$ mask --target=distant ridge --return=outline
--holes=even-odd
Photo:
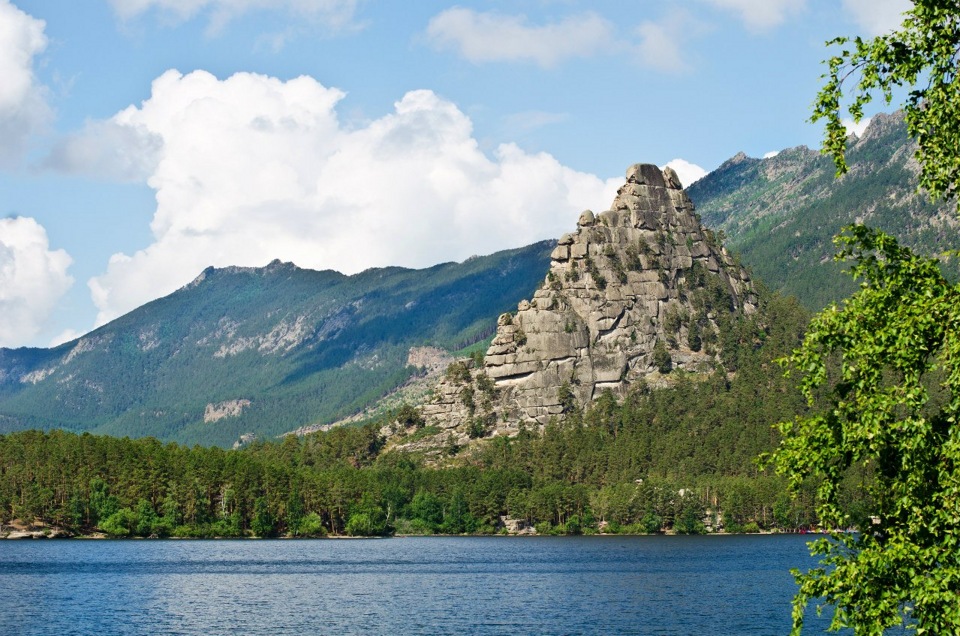
[[[542,278],[555,242],[545,241],[530,246],[415,271],[398,267],[371,269],[349,277],[334,271],[311,271],[277,260],[264,267],[207,268],[181,290],[145,305],[76,340],[52,349],[0,349],[0,432],[29,428],[60,428],[135,437],[154,436],[164,440],[230,446],[242,436],[273,436],[305,426],[321,425],[359,412],[421,371],[408,364],[411,348],[427,345],[453,351],[488,339],[495,330],[497,315],[530,294]]]
[[[770,158],[758,159],[739,153],[687,189],[705,225],[726,234],[728,246],[740,255],[744,264],[770,288],[797,296],[807,307],[815,310],[849,295],[857,286],[832,259],[836,251],[831,239],[844,226],[858,221],[894,234],[902,243],[928,256],[960,248],[960,225],[954,204],[932,204],[926,195],[917,192],[918,165],[914,158],[915,146],[907,135],[902,113],[876,115],[860,137],[851,137],[847,158],[850,170],[843,178],[837,180],[832,159],[804,146],[787,149]],[[946,274],[956,277],[960,269],[955,259],[946,264]]]

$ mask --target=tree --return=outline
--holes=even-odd
[[[934,197],[955,197],[960,179],[960,80],[957,73],[957,58],[960,53],[960,4],[955,0],[914,0],[914,7],[906,12],[900,29],[871,39],[840,37],[827,44],[841,47],[840,53],[827,60],[826,83],[819,93],[814,106],[813,121],[825,120],[824,151],[833,155],[839,175],[846,172],[845,152],[847,131],[842,121],[842,104],[851,81],[855,83],[847,110],[856,123],[864,116],[864,108],[878,92],[889,105],[892,101],[895,89],[901,86],[915,87],[907,97],[904,109],[908,133],[918,141],[917,157],[921,164],[920,185]]]
[[[387,535],[390,531],[385,512],[382,507],[377,503],[369,492],[364,492],[360,500],[353,508],[345,527],[344,533],[351,536],[380,536]]]
[[[443,510],[444,506],[443,502],[437,495],[420,489],[413,498],[409,506],[410,513],[414,518],[418,518],[434,526],[439,525],[443,520]]]
[[[397,412],[396,421],[405,428],[413,427],[422,428],[426,425],[421,410],[404,402]]]
[[[256,537],[269,537],[273,535],[275,530],[275,522],[267,501],[266,497],[256,497],[254,504],[254,511],[250,526],[251,530]]]
[[[921,634],[960,633],[960,430],[960,288],[942,278],[935,260],[920,258],[883,233],[854,225],[837,239],[841,258],[855,262],[851,272],[862,280],[860,291],[840,306],[830,306],[814,319],[801,347],[785,360],[788,368],[801,374],[800,386],[813,410],[810,414],[779,425],[783,442],[767,460],[789,479],[794,492],[809,478],[819,480],[817,511],[823,524],[834,529],[854,526],[858,533],[836,533],[811,545],[813,554],[821,556],[821,566],[804,573],[793,571],[799,585],[793,608],[793,634],[800,634],[808,601],[819,597],[834,608],[832,628],[852,627],[856,634],[876,634],[903,622]],[[869,40],[839,38],[830,43],[844,48],[827,62],[826,82],[814,106],[813,120],[826,120],[824,151],[833,155],[840,175],[846,170],[844,155],[847,134],[840,118],[848,82],[856,82],[848,111],[857,122],[876,92],[891,104],[896,86],[912,86],[904,107],[908,131],[918,144],[917,157],[921,164],[920,185],[934,197],[956,198],[960,163],[960,79],[957,75],[960,46],[960,4],[955,0],[915,0],[899,30]],[[844,515],[840,486],[852,469],[872,474],[859,522]]]
[[[918,257],[881,232],[856,225],[838,239],[842,257],[854,260],[853,274],[863,279],[860,290],[840,307],[830,307],[814,319],[801,347],[786,359],[789,368],[801,372],[800,386],[810,403],[825,405],[810,414],[779,425],[783,440],[771,459],[797,490],[809,476],[820,480],[817,510],[823,525],[839,530],[852,524],[839,500],[841,482],[849,469],[860,464],[872,470],[870,522],[853,534],[836,533],[811,545],[813,553],[822,556],[823,566],[804,573],[794,572],[800,588],[794,602],[794,633],[799,634],[808,600],[821,597],[834,608],[833,627],[852,626],[856,633],[880,633],[884,628],[904,622],[916,625],[918,633],[956,633],[960,625],[960,441],[960,288],[943,279],[935,260]]]
[[[660,373],[664,374],[669,373],[672,369],[672,358],[661,340],[658,339],[654,346],[652,353],[652,360],[654,365]]]
[[[133,532],[138,520],[135,512],[129,508],[123,508],[113,513],[99,524],[99,528],[106,534],[119,537],[126,536],[130,536]]]
[[[326,530],[323,525],[320,515],[315,512],[310,512],[300,518],[293,536],[317,537],[326,535]]]

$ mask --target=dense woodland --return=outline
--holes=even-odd
[[[775,297],[765,300],[763,317],[743,318],[730,325],[724,337],[724,366],[705,376],[678,374],[673,388],[653,390],[639,384],[621,401],[608,394],[538,431],[523,431],[517,437],[488,439],[464,449],[452,443],[432,459],[386,450],[379,432],[383,422],[255,444],[239,450],[162,443],[152,438],[126,439],[58,431],[25,431],[0,436],[0,525],[16,519],[66,528],[76,533],[102,532],[114,536],[238,537],[466,533],[500,532],[502,515],[525,521],[541,533],[758,531],[815,528],[813,485],[797,498],[788,496],[783,478],[760,472],[755,458],[777,444],[772,424],[801,412],[806,405],[774,361],[796,346],[809,316],[794,300]],[[860,475],[850,475],[848,492],[851,512],[856,514]]]

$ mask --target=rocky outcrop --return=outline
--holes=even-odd
[[[64,528],[37,523],[28,523],[19,519],[15,519],[6,524],[0,524],[0,539],[20,539],[69,538],[75,536],[72,532]]]
[[[641,378],[652,385],[669,384],[669,373],[676,369],[694,372],[709,370],[718,359],[720,325],[738,314],[752,314],[756,309],[756,299],[747,273],[737,266],[711,232],[702,227],[673,170],[639,163],[629,168],[623,185],[609,210],[596,214],[588,210],[581,214],[575,231],[560,238],[544,282],[530,300],[521,301],[515,314],[501,314],[496,335],[480,366],[464,361],[452,366],[423,411],[427,423],[443,429],[441,434],[460,438],[515,433],[523,423],[539,426],[576,405],[585,405],[606,389],[620,395]]]
[[[244,409],[251,405],[251,401],[247,399],[238,399],[215,403],[208,403],[205,408],[203,419],[205,423],[215,422],[228,417],[237,417],[241,415]]]

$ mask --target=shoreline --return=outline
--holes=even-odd
[[[5,540],[17,541],[24,540],[64,540],[71,539],[84,541],[109,540],[136,541],[227,541],[231,540],[246,541],[275,540],[293,541],[316,540],[369,540],[423,538],[444,538],[457,537],[461,538],[484,537],[507,538],[570,538],[593,537],[674,537],[687,536],[714,537],[796,535],[829,536],[828,532],[780,532],[766,531],[747,533],[714,532],[701,534],[683,534],[670,532],[658,533],[599,533],[560,535],[521,533],[469,534],[401,534],[374,536],[331,535],[298,537],[292,536],[261,537],[251,536],[230,537],[220,536],[195,537],[153,536],[111,536],[101,532],[78,534],[62,529],[45,528],[34,530],[14,530],[6,532],[0,531],[0,541]]]

